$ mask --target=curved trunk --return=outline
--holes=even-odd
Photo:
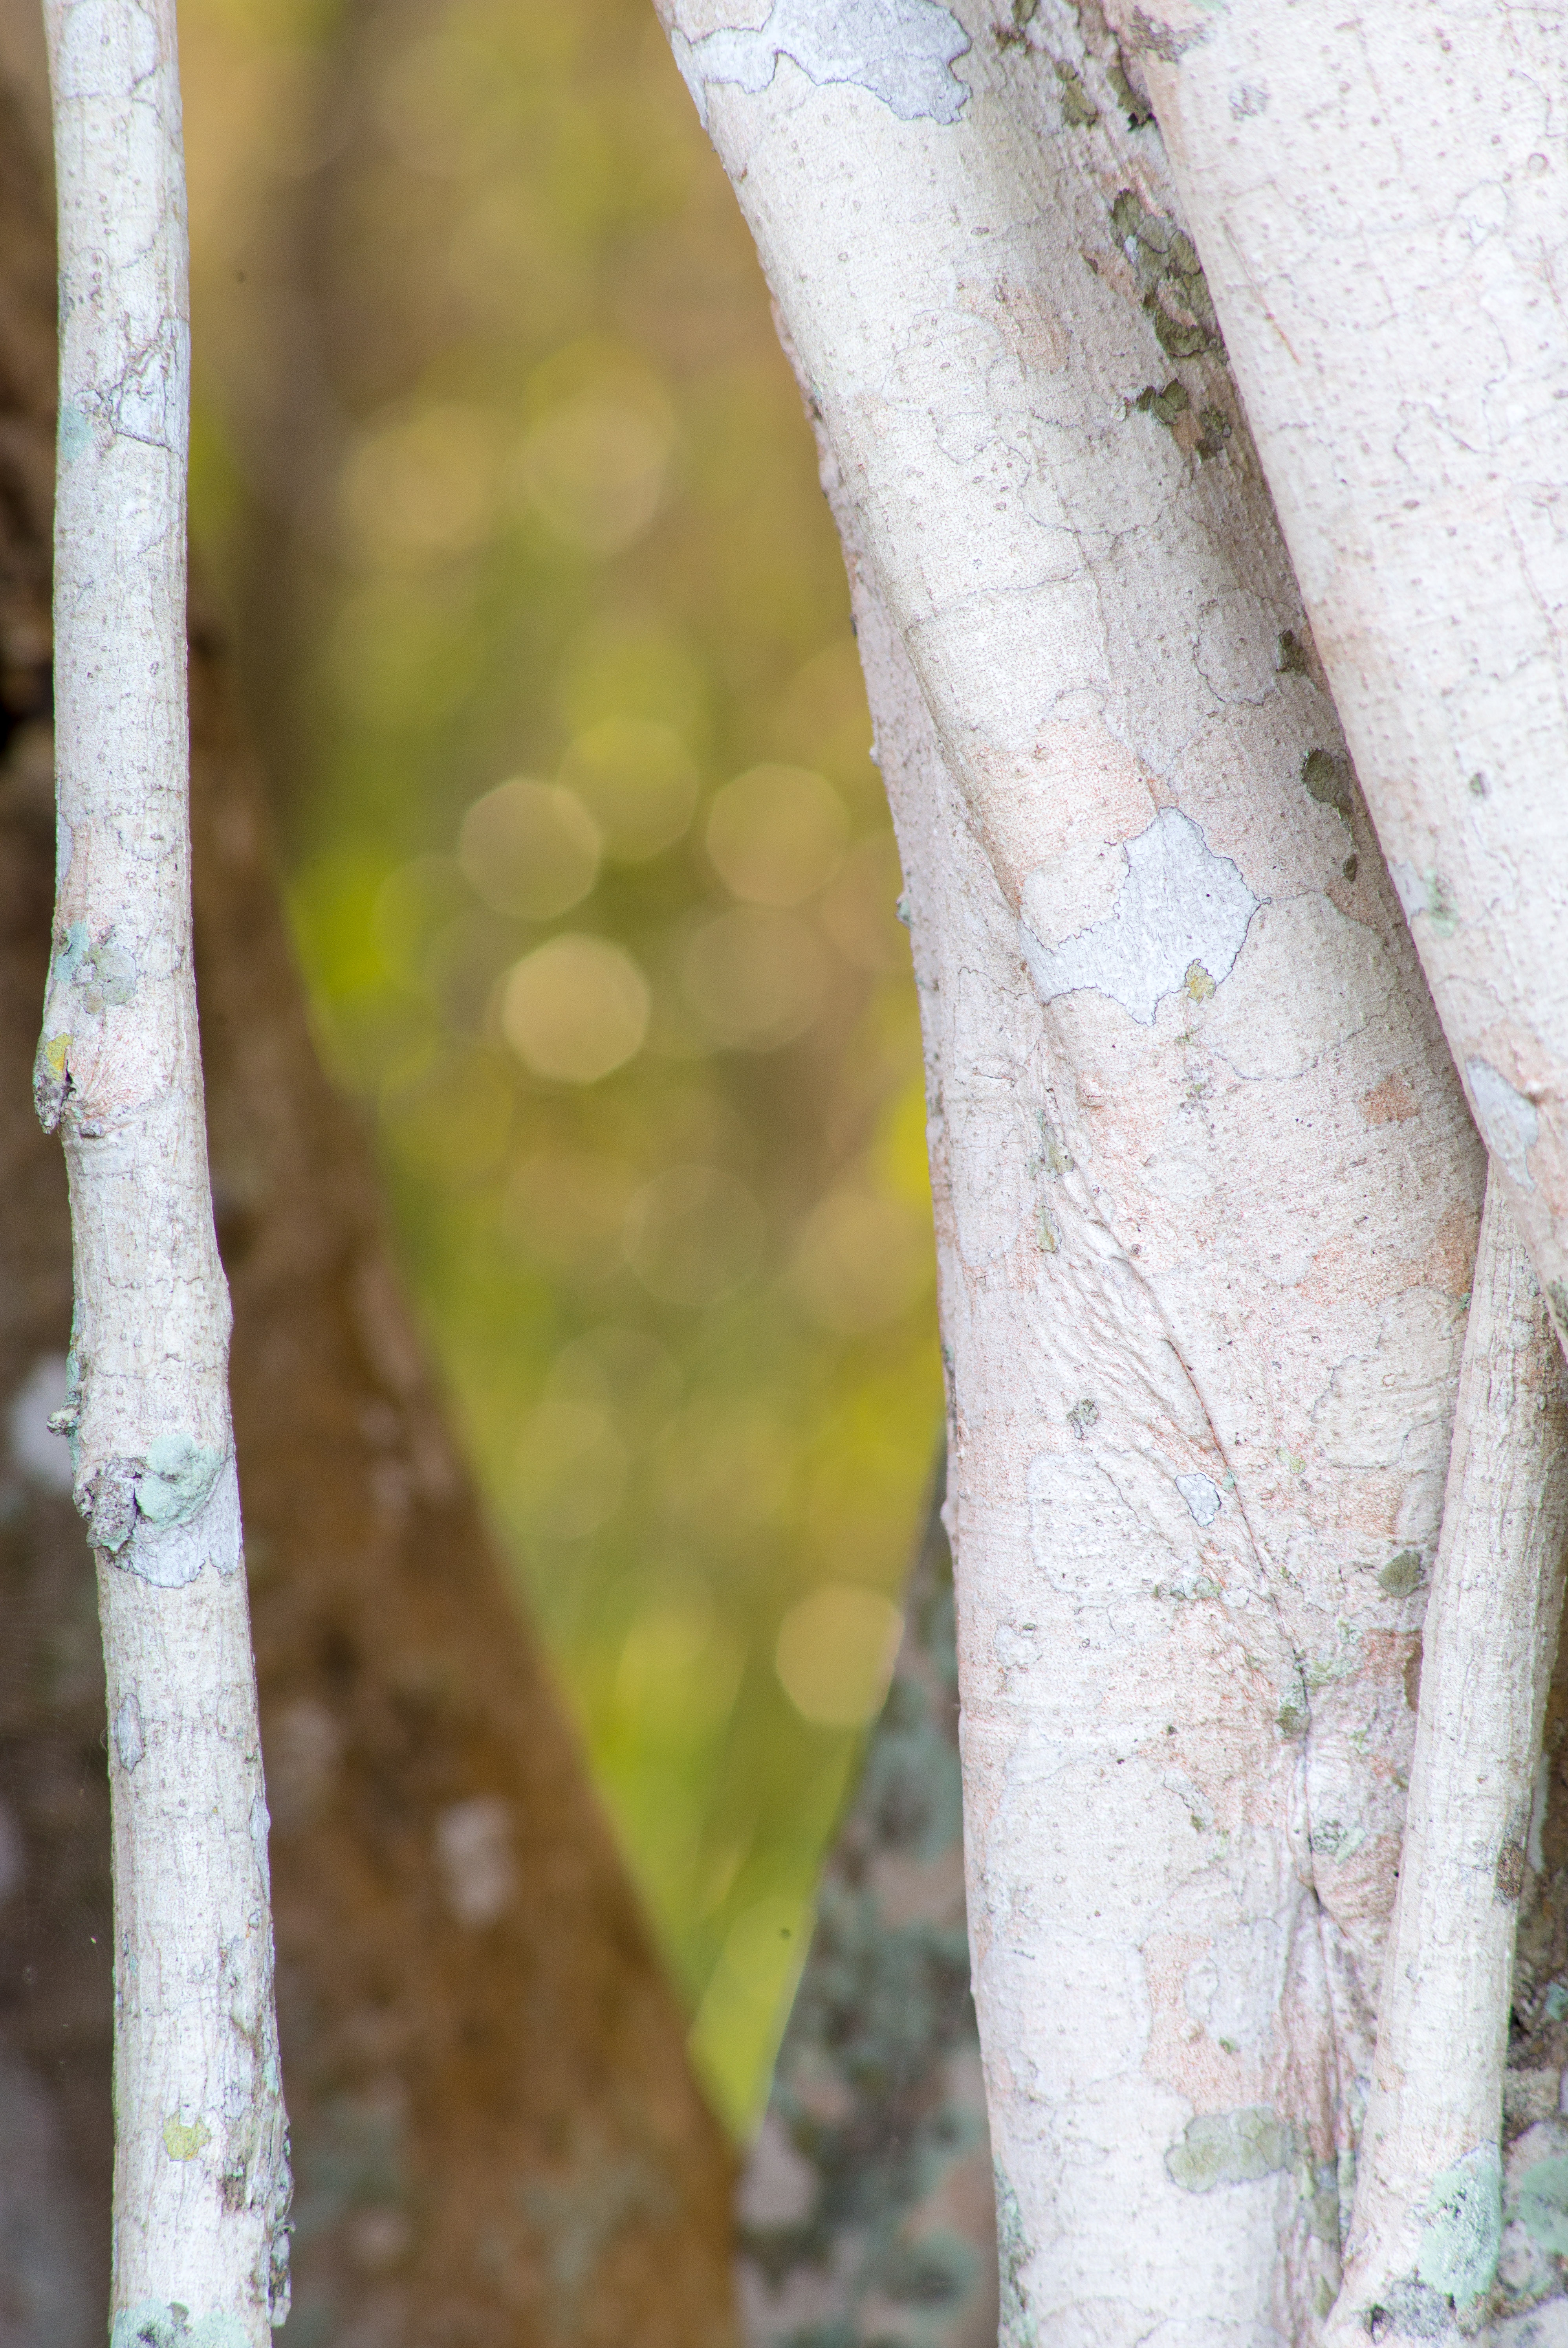
[[[1568,1346],[1568,806],[1562,489],[1568,460],[1565,151],[1553,94],[1562,84],[1563,18],[1556,5],[1347,13],[1325,0],[1244,0],[1219,13],[1168,7],[1135,17],[1162,126],[1359,777],[1478,1121]]]
[[[1339,2195],[1366,2080],[1413,1724],[1404,1687],[1436,1537],[1479,1196],[1481,1159],[1345,754],[1154,130],[1095,11],[778,6],[760,31],[696,0],[671,10],[675,47],[756,238],[825,450],[825,472],[849,552],[881,758],[900,831],[926,1025],[950,1409],[971,1934],[1000,2199],[1005,2339],[1309,2339],[1338,2288]]]

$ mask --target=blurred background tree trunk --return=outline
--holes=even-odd
[[[317,1066],[281,912],[258,775],[236,728],[220,629],[198,612],[190,641],[197,926],[214,1189],[235,1313],[233,1375],[270,1796],[282,2036],[296,2168],[295,2310],[288,2336],[303,2343],[668,2343],[670,2348],[730,2342],[730,2154],[687,2069],[681,2019],[538,1653],[501,1580],[471,1482],[450,1443],[386,1255],[366,1146]],[[47,952],[53,858],[47,622],[54,389],[52,240],[36,148],[15,81],[0,94],[0,1383],[8,1443],[0,1474],[0,2341],[72,2348],[100,2327],[107,2282],[110,1922],[101,1682],[89,1557],[70,1500],[65,1448],[43,1425],[62,1390],[71,1273],[62,1168],[31,1117],[27,1080]]]

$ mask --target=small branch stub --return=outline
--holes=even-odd
[[[173,0],[46,0],[59,212],[61,359],[56,528],[57,905],[34,1093],[44,1127],[62,1136],[71,1197],[75,1285],[68,1403],[53,1422],[71,1440],[74,1488],[97,1559],[108,1689],[116,1928],[113,2348],[200,2341],[209,2348],[259,2348],[286,2312],[289,2171],[275,2024],[267,1829],[227,1372],[230,1311],[210,1206],[191,945],[185,654],[185,487],[189,402],[185,201]]]

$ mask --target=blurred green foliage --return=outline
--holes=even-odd
[[[917,1025],[891,834],[875,767],[838,550],[749,242],[646,2],[184,0],[199,388],[195,524],[240,617],[256,712],[284,784],[282,811],[299,941],[330,1065],[375,1121],[402,1254],[480,1476],[580,1723],[593,1768],[693,2014],[693,2052],[723,2110],[740,2127],[756,2114],[858,1731],[879,1696],[939,1416]]]

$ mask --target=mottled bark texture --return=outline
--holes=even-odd
[[[768,2109],[739,2197],[743,2307],[750,2348],[989,2348],[998,2329],[994,2199],[965,1917],[956,1647],[951,1560],[939,1513],[946,1477],[941,1475],[905,1601],[905,1630],[887,1698],[869,1738],[858,1784],[825,1870],[814,1937],[778,2060]]]
[[[675,51],[754,234],[815,426],[851,574],[878,747],[900,838],[925,1028],[951,1447],[970,1934],[998,2183],[1003,2338],[1010,2348],[1245,2348],[1317,2340],[1337,2294],[1410,1762],[1422,1603],[1435,1552],[1481,1196],[1481,1158],[1341,736],[1135,62],[1094,6],[1055,0],[779,0],[768,14],[721,0],[661,0]]]
[[[270,1794],[281,2027],[297,2173],[294,2311],[283,2337],[345,2348],[610,2348],[632,2336],[670,2348],[720,2348],[734,2336],[729,2270],[731,2156],[686,2071],[682,2028],[571,1737],[447,1437],[390,1269],[365,1141],[316,1065],[268,856],[260,781],[236,735],[219,633],[198,617],[191,652],[196,910],[214,1192],[236,1316],[232,1376]],[[70,1500],[65,1446],[42,1423],[63,1395],[70,1251],[59,1153],[34,1124],[26,1092],[48,937],[51,860],[48,587],[53,390],[52,246],[26,131],[9,102],[0,129],[0,698],[7,737],[0,786],[0,1385],[7,1440],[0,1475],[0,2337],[36,2348],[75,2348],[101,2330],[108,2294],[109,1952],[105,1725],[89,1557]]]
[[[1568,144],[1562,104],[1565,11],[1557,0],[1457,0],[1348,12],[1330,0],[1244,0],[1222,9],[1113,3],[1138,50],[1357,767],[1471,1102],[1568,1348],[1568,577],[1561,495],[1568,468]]]
[[[1544,1785],[1538,1786],[1546,1698],[1558,1642],[1568,1520],[1568,1383],[1538,1282],[1495,1174],[1489,1180],[1467,1325],[1440,1544],[1423,1628],[1419,1716],[1396,1900],[1381,1986],[1372,2086],[1361,2131],[1344,2283],[1328,2337],[1337,2348],[1355,2348],[1374,2328],[1388,2342],[1458,2338],[1491,2292],[1501,2245],[1502,2203],[1500,2142],[1518,1904],[1532,1869],[1540,1871]]]

